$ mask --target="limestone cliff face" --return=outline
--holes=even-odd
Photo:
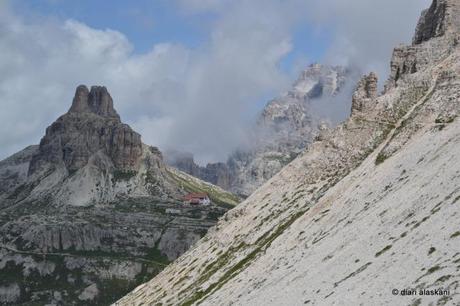
[[[401,80],[408,79],[412,75],[429,67],[452,53],[457,47],[460,40],[459,32],[460,28],[460,21],[458,17],[460,13],[460,3],[456,0],[438,0],[433,2],[429,9],[423,12],[415,32],[412,45],[398,47],[394,49],[391,65],[391,70],[390,77],[385,86],[386,90],[396,87]]]
[[[112,98],[105,87],[93,86],[90,92],[86,86],[79,86],[76,91],[71,108],[68,113],[62,116],[46,129],[46,134],[40,142],[39,152],[32,158],[29,173],[33,174],[48,163],[55,164],[62,162],[69,172],[77,171],[87,164],[91,156],[100,151],[109,156],[116,168],[123,171],[137,170],[142,152],[141,136],[135,132],[127,125],[122,123],[119,116],[113,107]]]
[[[449,0],[435,0],[429,8],[423,12],[416,29],[416,32],[413,39],[413,44],[417,45],[436,37],[439,37],[452,34],[457,35],[460,28],[460,21],[458,17],[460,13],[460,5],[458,2]]]
[[[460,305],[459,287],[460,189],[460,154],[460,46],[456,43],[460,30],[449,17],[460,4],[458,0],[434,0],[430,12],[445,8],[442,15],[424,12],[412,46],[397,47],[392,60],[392,72],[385,93],[375,96],[376,78],[371,74],[360,82],[354,95],[352,116],[334,129],[324,129],[315,142],[303,153],[257,190],[236,208],[228,212],[208,234],[186,253],[151,281],[137,288],[114,305],[142,305],[158,303],[181,305]],[[422,295],[402,296],[399,292],[408,288],[431,290],[442,288],[451,291],[449,295]],[[440,24],[444,25],[443,31],[425,29],[438,29]]]
[[[113,101],[105,86],[92,86],[90,92],[85,85],[81,85],[77,87],[75,95],[69,112],[76,113],[92,113],[104,117],[117,119],[119,122],[120,118],[113,106]]]

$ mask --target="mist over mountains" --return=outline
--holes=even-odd
[[[205,166],[201,166],[195,162],[194,154],[176,150],[166,151],[165,155],[167,163],[187,173],[228,190],[245,198],[249,195],[304,151],[323,130],[335,127],[340,122],[349,116],[351,108],[351,93],[354,88],[359,76],[353,71],[345,67],[316,64],[312,64],[302,71],[290,89],[268,102],[252,125],[247,128],[246,135],[247,142],[229,155],[228,159],[215,163],[209,163]]]
[[[246,118],[256,117],[266,100],[287,90],[299,72],[312,62],[322,59],[308,54],[304,49],[326,54],[322,62],[335,65],[340,64],[361,73],[374,67],[383,78],[387,72],[385,62],[390,57],[392,45],[409,40],[418,13],[428,1],[388,1],[384,2],[355,0],[345,5],[340,1],[243,1],[174,1],[183,19],[206,29],[200,42],[192,47],[178,41],[157,41],[152,37],[152,46],[145,52],[137,52],[135,43],[122,32],[104,27],[98,28],[67,16],[52,18],[26,5],[24,1],[2,1],[0,49],[4,56],[0,66],[4,72],[0,78],[1,105],[0,156],[5,157],[31,143],[38,143],[40,133],[48,123],[67,109],[62,102],[72,98],[71,93],[78,84],[97,84],[107,86],[118,101],[118,109],[123,118],[144,136],[145,141],[165,149],[176,149],[193,153],[199,163],[225,160],[231,152],[247,142],[245,131],[252,121]],[[305,36],[328,41],[323,47]],[[367,35],[366,31],[382,35]],[[307,24],[310,32],[303,30]],[[7,129],[14,123],[15,129]],[[108,7],[106,14],[112,13]]]

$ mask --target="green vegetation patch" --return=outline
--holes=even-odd
[[[435,272],[436,271],[440,270],[442,268],[438,265],[437,265],[435,266],[434,266],[429,269],[428,268],[427,274],[431,274]]]
[[[451,275],[445,275],[441,277],[436,280],[435,283],[443,283],[450,279],[453,276]]]
[[[170,263],[170,262],[167,256],[166,256],[156,247],[149,249],[145,258],[146,259],[165,265],[165,266]]]
[[[357,275],[367,269],[372,263],[370,261],[359,268],[355,271],[351,273],[344,278],[339,281],[334,283],[334,287],[336,287],[342,283],[343,282]]]
[[[375,254],[375,257],[378,257],[387,251],[392,248],[392,245],[388,245],[381,250]]]
[[[426,276],[431,274],[437,271],[443,269],[438,265],[436,265],[428,269],[426,273],[419,277],[415,282],[416,283],[417,283],[423,278]],[[422,271],[426,269],[424,268],[423,268]]]
[[[292,216],[284,223],[278,227],[266,233],[257,240],[255,244],[250,246],[244,243],[241,243],[237,246],[230,249],[221,256],[215,261],[205,268],[201,277],[197,282],[199,286],[210,279],[209,278],[217,272],[220,268],[225,267],[233,256],[231,254],[238,254],[241,249],[245,248],[254,248],[246,256],[230,268],[221,276],[217,282],[213,283],[204,290],[197,290],[191,297],[181,304],[183,306],[189,306],[199,302],[202,299],[216,290],[220,288],[246,268],[259,254],[269,248],[274,240],[278,237],[299,218],[307,211],[300,211]],[[190,289],[188,288],[183,291]]]
[[[387,156],[382,152],[380,152],[377,156],[375,162],[376,165],[379,165],[383,163],[388,157],[389,156]]]
[[[435,121],[436,124],[447,124],[452,123],[455,119],[455,117],[440,117],[442,116],[438,117]]]

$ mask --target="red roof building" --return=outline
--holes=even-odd
[[[183,198],[184,203],[186,204],[195,205],[208,205],[210,204],[210,200],[207,194],[205,193],[192,193],[185,195]]]

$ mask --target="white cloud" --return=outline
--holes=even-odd
[[[81,54],[82,58],[90,59],[93,58],[103,58],[107,62],[124,60],[123,59],[134,49],[124,35],[116,31],[108,29],[104,31],[100,31],[94,30],[87,26],[77,21],[71,20],[65,21],[64,30],[68,33],[67,37],[71,40],[71,47],[79,53]]]

